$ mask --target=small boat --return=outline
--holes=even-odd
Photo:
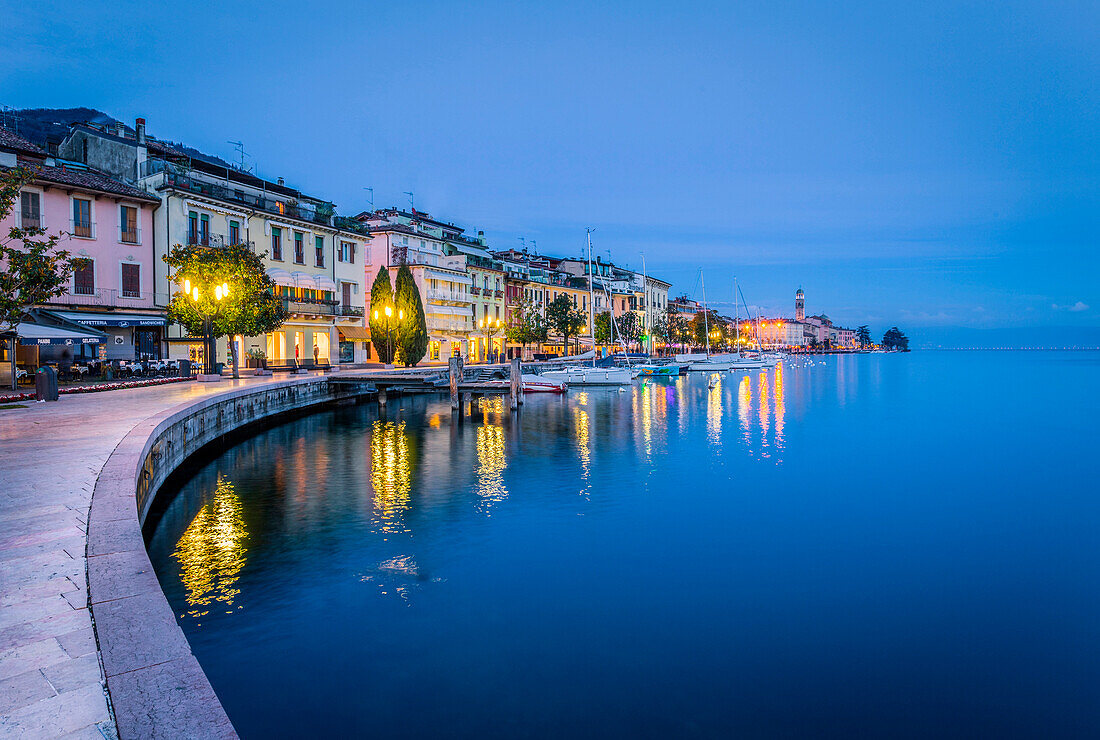
[[[639,372],[641,376],[650,377],[671,377],[680,375],[680,366],[677,364],[644,364],[634,366]]]
[[[626,385],[631,384],[632,374],[630,368],[602,368],[586,366],[578,366],[557,370],[551,370],[542,372],[540,377],[563,382],[568,386]]]
[[[524,393],[564,393],[567,389],[566,384],[558,380],[544,377],[540,375],[524,373],[521,377],[523,389]]]

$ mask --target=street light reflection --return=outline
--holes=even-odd
[[[370,442],[371,471],[370,476],[373,492],[374,518],[381,532],[392,533],[407,532],[408,528],[403,521],[403,515],[409,509],[411,485],[411,466],[409,456],[409,446],[405,421],[397,422],[376,420],[373,424]]]
[[[192,607],[185,615],[196,619],[209,613],[209,607],[218,601],[230,607],[240,591],[235,585],[246,562],[247,549],[244,543],[248,536],[242,516],[242,505],[232,483],[219,474],[212,500],[201,508],[177,542],[173,556],[178,562],[181,582],[185,589],[187,604]]]

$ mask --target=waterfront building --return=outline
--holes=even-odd
[[[469,289],[472,313],[472,326],[468,344],[470,362],[479,362],[503,358],[507,341],[505,335],[508,317],[506,295],[506,274],[503,262],[495,258],[485,246],[483,233],[479,232],[477,239],[459,235],[448,239],[445,249],[449,255],[465,255],[467,272],[471,281]]]
[[[800,286],[797,290],[795,296],[795,320],[799,322],[805,321],[805,298],[803,290]]]
[[[60,326],[68,326],[73,335],[65,341],[54,342],[48,337],[24,336],[17,350],[17,362],[29,368],[51,360],[65,366],[76,360],[123,360],[158,359],[161,355],[161,341],[166,323],[163,301],[156,300],[154,284],[153,216],[160,199],[84,163],[55,156],[6,128],[0,127],[0,170],[21,167],[34,171],[34,180],[22,188],[11,212],[0,224],[0,233],[6,234],[11,227],[44,229],[51,234],[62,234],[57,246],[84,260],[69,279],[63,293],[34,308],[43,309],[33,315]]]
[[[427,361],[440,361],[452,356],[469,357],[470,334],[473,330],[472,280],[467,271],[467,254],[454,248],[453,242],[461,242],[462,229],[446,222],[437,221],[422,213],[387,209],[358,214],[357,219],[366,226],[370,234],[369,260],[365,270],[372,280],[379,268],[385,266],[391,275],[391,284],[395,285],[397,272],[401,264],[407,264],[419,289],[424,308],[429,339]],[[370,312],[376,308],[370,305],[368,286],[366,311]]]
[[[280,329],[261,337],[235,337],[241,359],[250,350],[265,351],[270,365],[333,364],[341,360],[338,344],[341,328],[346,330],[344,359],[362,362],[367,352],[363,310],[363,257],[368,236],[355,222],[336,217],[334,204],[287,186],[281,178],[271,181],[192,149],[157,140],[146,134],[146,122],[139,117],[132,128],[117,123],[113,127],[86,123],[73,124],[59,149],[63,155],[111,168],[112,175],[130,180],[160,200],[153,242],[156,307],[163,309],[177,288],[162,258],[176,244],[215,248],[243,244],[260,254],[291,317]],[[166,339],[166,356],[201,360],[202,339],[188,336],[180,326],[171,326]],[[217,361],[225,361],[229,355],[228,341],[219,342]]]

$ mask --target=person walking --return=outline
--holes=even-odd
[[[319,365],[319,346],[315,343],[313,347],[314,364],[315,366]]]

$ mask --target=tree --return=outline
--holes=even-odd
[[[172,272],[173,282],[182,287],[188,284],[193,288],[190,295],[181,289],[173,295],[168,308],[168,321],[181,324],[192,336],[202,334],[204,338],[204,352],[209,366],[213,368],[217,337],[237,335],[256,336],[275,331],[285,322],[289,314],[281,298],[275,295],[276,284],[266,273],[262,258],[245,245],[216,248],[197,246],[175,245],[164,258]],[[239,361],[236,342],[231,342],[234,379],[239,377]],[[219,300],[216,294],[216,286],[229,285],[229,294]]]
[[[595,343],[605,345],[610,344],[612,338],[611,325],[612,319],[610,311],[605,311],[596,315],[594,322]]]
[[[856,331],[856,338],[861,348],[865,348],[871,345],[872,341],[870,331],[868,325],[860,325]]]
[[[370,315],[368,321],[371,334],[371,340],[376,353],[381,361],[387,365],[393,363],[393,321],[397,319],[393,306],[393,295],[388,268],[383,264],[379,269],[371,289],[370,300]],[[388,317],[385,313],[385,307],[390,307],[393,317]]]
[[[547,327],[563,338],[564,354],[568,357],[568,338],[577,336],[587,326],[587,319],[584,313],[577,308],[567,294],[561,293],[547,306],[546,313]]]
[[[688,332],[688,322],[680,312],[669,306],[666,310],[664,319],[666,336],[666,340],[670,342],[675,341],[679,344],[682,350],[684,340]]]
[[[883,337],[882,344],[883,348],[891,350],[908,351],[908,345],[909,341],[907,337],[895,326],[886,331]]]
[[[395,282],[394,303],[399,317],[396,330],[395,342],[400,359],[405,367],[415,366],[426,354],[429,340],[425,314],[420,294],[411,271],[407,264],[402,264],[398,271]]]
[[[73,258],[70,252],[58,248],[60,234],[47,234],[46,230],[38,227],[13,227],[6,234],[0,234],[0,332],[9,333],[12,390],[16,388],[15,363],[17,337],[15,330],[26,309],[63,293],[73,270],[87,263],[83,258]],[[12,211],[22,187],[34,179],[34,170],[18,167],[0,171],[0,220],[5,219]]]
[[[651,321],[651,325],[648,332],[651,339],[655,341],[659,339],[668,344],[671,340],[668,321],[668,312],[664,313],[656,313],[652,315]]]
[[[533,303],[527,300],[522,300],[519,304],[513,307],[505,334],[508,342],[520,344],[523,349],[523,354],[526,354],[526,346],[530,343],[540,342],[545,340],[547,334],[543,318]]]
[[[707,310],[709,311],[696,313],[691,322],[690,331],[692,337],[697,345],[708,347],[713,340],[707,335],[708,330],[712,332],[718,330],[724,339],[726,331],[726,322],[712,310]]]
[[[641,335],[641,320],[638,314],[633,311],[624,314],[617,319],[615,323],[615,333],[624,346],[637,344],[638,340]]]

